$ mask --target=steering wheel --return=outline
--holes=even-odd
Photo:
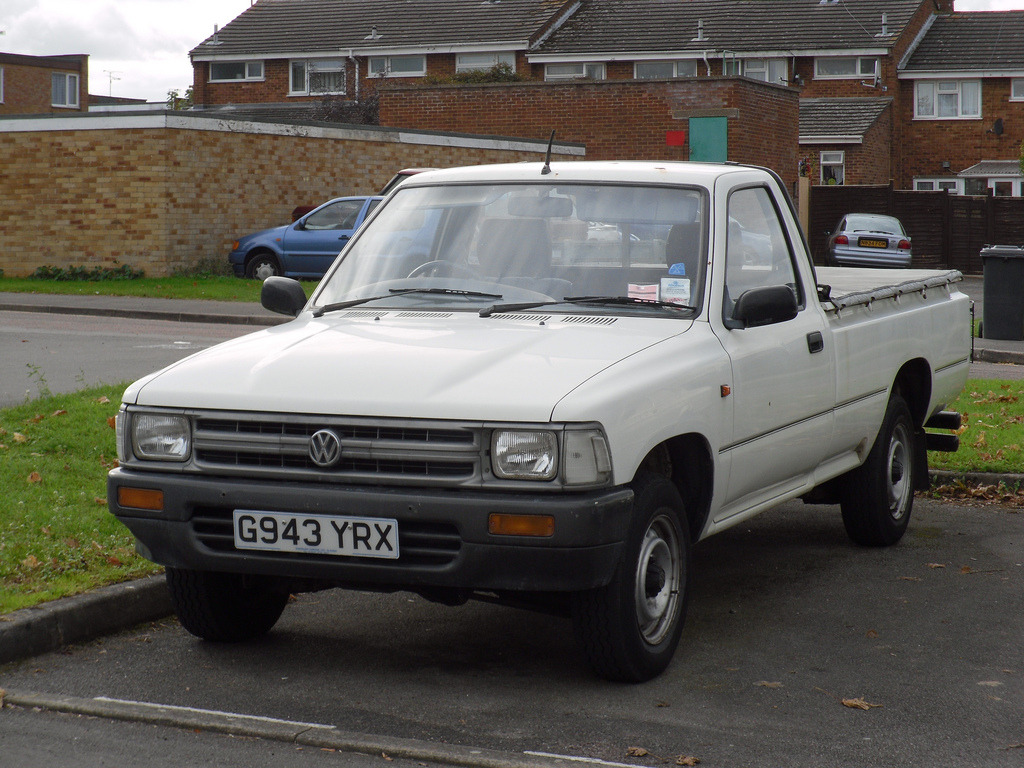
[[[414,268],[406,277],[411,278],[422,276],[436,277],[443,276],[451,276],[469,278],[476,278],[478,275],[470,267],[449,261],[443,260],[434,260],[422,264]]]

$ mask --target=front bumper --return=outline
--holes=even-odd
[[[470,590],[575,591],[604,585],[612,578],[629,525],[634,493],[623,487],[591,492],[557,494],[390,488],[265,481],[136,471],[118,467],[108,475],[109,510],[133,532],[145,557],[162,565],[195,570],[261,574],[283,577],[317,579],[353,587],[400,588],[444,587]],[[233,547],[232,510],[251,509],[288,513],[393,518],[398,521],[401,558],[394,560],[242,550]],[[489,513],[553,515],[556,533],[547,538],[495,535],[488,532]],[[160,512],[123,507],[118,504],[118,488],[161,489],[164,501]]]

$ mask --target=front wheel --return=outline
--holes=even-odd
[[[193,635],[207,640],[219,642],[239,642],[261,636],[270,630],[283,612],[289,596],[286,591],[275,589],[273,581],[265,577],[189,570],[167,567],[166,580],[174,609],[182,626]]]
[[[909,524],[915,489],[915,473],[914,450],[915,430],[909,407],[900,395],[894,393],[889,401],[880,431],[864,464],[847,476],[841,500],[842,519],[849,537],[856,543],[863,546],[888,546],[900,541]]]
[[[276,276],[281,274],[281,267],[276,257],[271,254],[263,253],[255,256],[250,260],[246,267],[246,276],[253,279],[258,279],[262,281],[271,276]]]
[[[621,559],[610,583],[603,587],[578,593],[573,596],[573,621],[577,636],[591,665],[600,676],[621,682],[641,682],[659,675],[669,664],[679,641],[685,617],[688,595],[687,588],[690,565],[690,543],[682,501],[674,485],[664,477],[643,474],[633,483],[634,495],[633,520]]]

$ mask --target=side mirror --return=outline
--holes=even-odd
[[[263,307],[276,313],[288,315],[294,317],[300,313],[307,302],[307,298],[301,284],[296,280],[279,276],[270,276],[264,282],[261,289],[261,303]]]
[[[731,318],[724,319],[726,327],[733,330],[762,326],[787,321],[797,317],[798,307],[795,291],[785,285],[777,285],[748,290],[741,294],[735,304]]]

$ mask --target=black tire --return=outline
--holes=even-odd
[[[574,630],[587,658],[595,672],[606,679],[624,682],[642,682],[657,676],[667,668],[678,644],[686,614],[690,565],[690,541],[682,500],[674,485],[664,477],[643,473],[634,482],[633,520],[621,558],[611,582],[603,587],[574,594],[572,604]]]
[[[915,428],[909,408],[901,395],[894,393],[890,398],[880,431],[864,464],[846,477],[841,500],[842,519],[849,537],[859,545],[876,547],[894,545],[902,538],[909,524],[916,485],[914,454]]]
[[[272,628],[282,613],[289,597],[287,592],[274,589],[273,582],[265,577],[166,568],[166,580],[174,608],[183,627],[197,637],[216,642],[239,642],[262,636]]]
[[[281,268],[276,256],[270,253],[260,253],[255,256],[247,263],[245,273],[248,278],[263,280],[271,276],[277,276],[281,274]]]

